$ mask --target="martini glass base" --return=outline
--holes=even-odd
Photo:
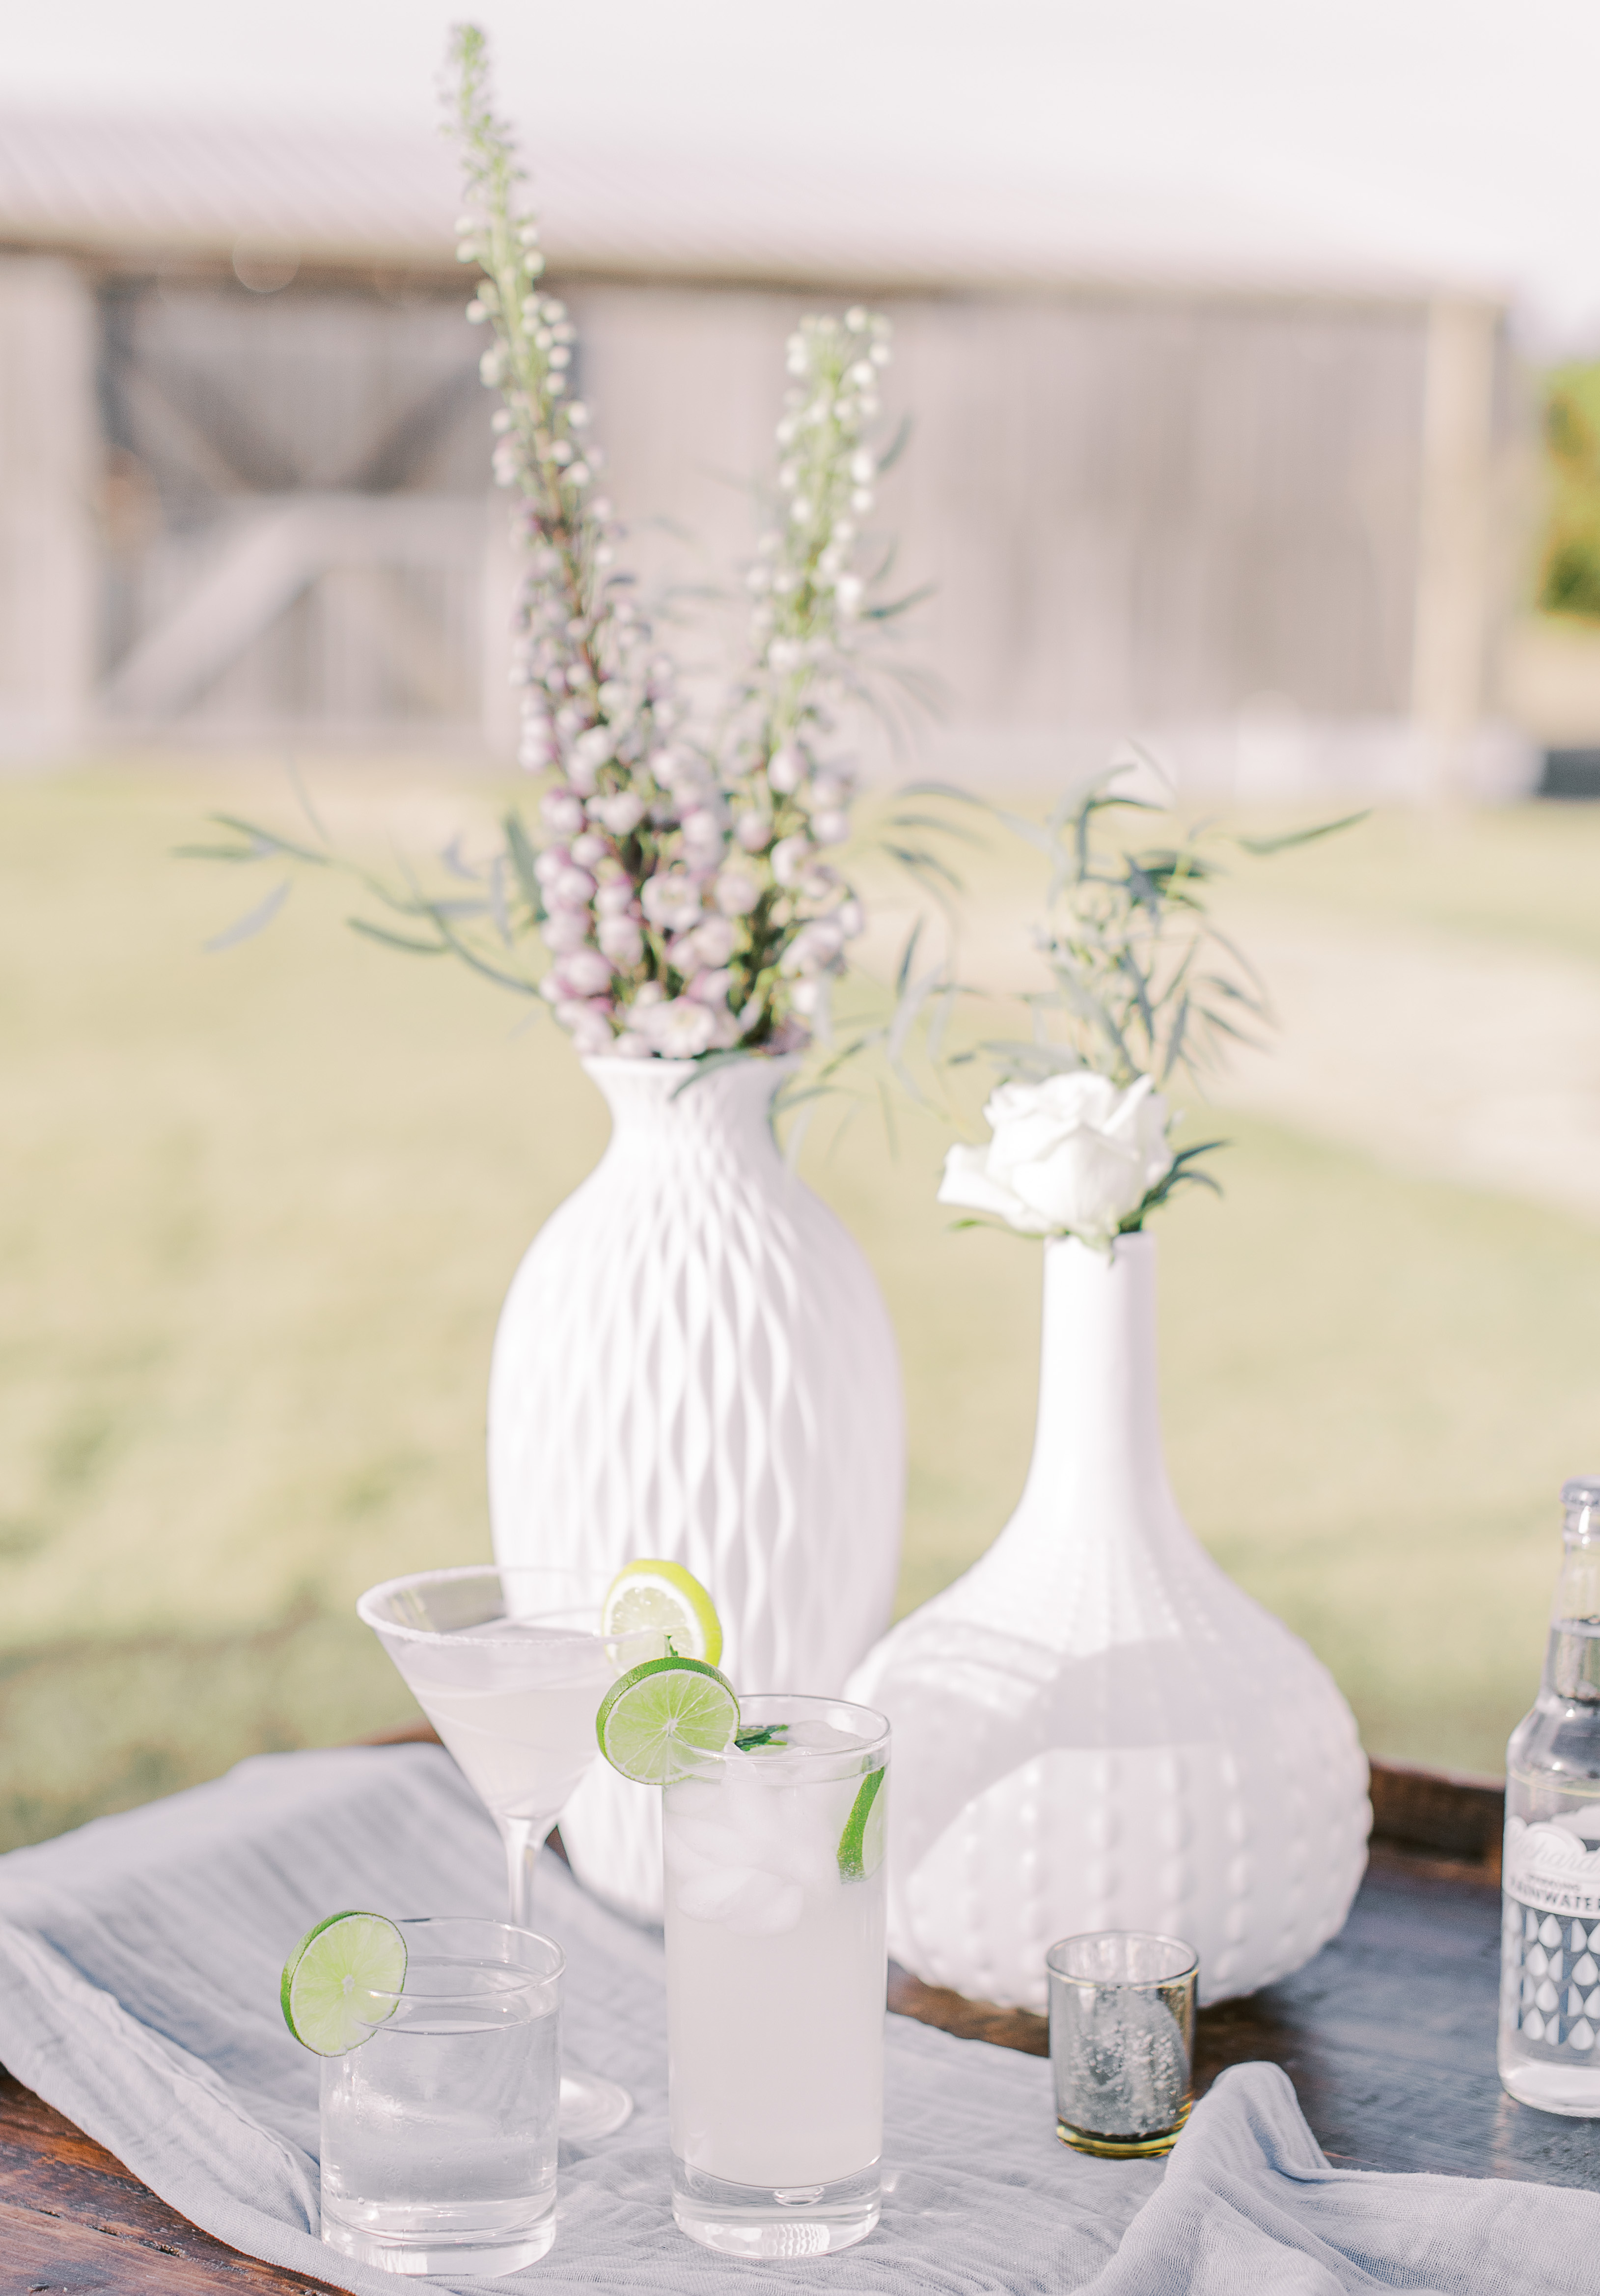
[[[581,2070],[573,2070],[561,2075],[559,2099],[559,2133],[562,2138],[581,2143],[600,2139],[620,2128],[633,2113],[633,2100],[627,2091],[618,2085]]]

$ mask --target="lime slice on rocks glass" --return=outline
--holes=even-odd
[[[393,2012],[404,1987],[408,1958],[404,1939],[395,1923],[379,1915],[348,1910],[326,1918],[306,1934],[286,1961],[281,1982],[281,2005],[290,2031],[305,2047],[323,2057],[344,2054],[363,2043]]]
[[[608,1689],[597,1711],[596,1728],[601,1752],[622,1775],[638,1783],[667,1786],[696,1774],[706,1761],[723,1754],[733,1742],[739,1722],[739,1703],[731,1684],[711,1663],[671,1654],[634,1667]]]

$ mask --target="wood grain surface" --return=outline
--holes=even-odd
[[[1196,2086],[1202,2093],[1228,2065],[1266,2059],[1287,2070],[1317,2139],[1335,2166],[1521,2178],[1600,2191],[1600,2123],[1565,2120],[1517,2105],[1498,2087],[1494,2055],[1498,1971],[1501,1800],[1498,1782],[1374,1765],[1375,1837],[1369,1869],[1344,1931],[1307,1969],[1248,1999],[1208,2008],[1200,2015]],[[0,2296],[192,2296],[322,2291],[329,2286],[240,2256],[178,2217],[110,2156],[8,2076],[0,2073]],[[890,2006],[958,2035],[1044,2055],[1048,2046],[1044,2018],[964,1999],[891,1968]],[[388,1742],[431,1736],[416,1726]]]

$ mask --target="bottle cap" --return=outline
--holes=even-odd
[[[1565,1508],[1600,1507],[1600,1475],[1577,1477],[1567,1480],[1562,1488],[1562,1502]]]

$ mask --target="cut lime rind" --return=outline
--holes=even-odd
[[[739,1723],[739,1701],[731,1683],[711,1664],[684,1657],[670,1656],[644,1662],[620,1677],[603,1698],[596,1716],[597,1738],[607,1760],[624,1775],[641,1784],[668,1785],[691,1775],[731,1746]]]
[[[715,1608],[704,1587],[683,1565],[669,1561],[644,1557],[627,1563],[613,1581],[603,1601],[601,1624],[604,1634],[627,1643],[636,1661],[643,1652],[652,1657],[673,1655],[698,1660],[714,1667],[722,1655],[722,1633]],[[653,1651],[643,1638],[658,1638]]]
[[[306,1934],[285,1964],[281,1983],[281,2006],[290,2031],[301,2045],[320,2056],[341,2055],[362,2045],[394,2011],[396,1997],[403,1991],[408,1961],[405,1941],[395,1923],[380,1915],[353,1910],[332,1915]]]
[[[841,1880],[853,1881],[871,1877],[882,1865],[886,1847],[886,1802],[881,1792],[886,1777],[886,1768],[880,1766],[864,1776],[838,1843],[837,1862]]]

